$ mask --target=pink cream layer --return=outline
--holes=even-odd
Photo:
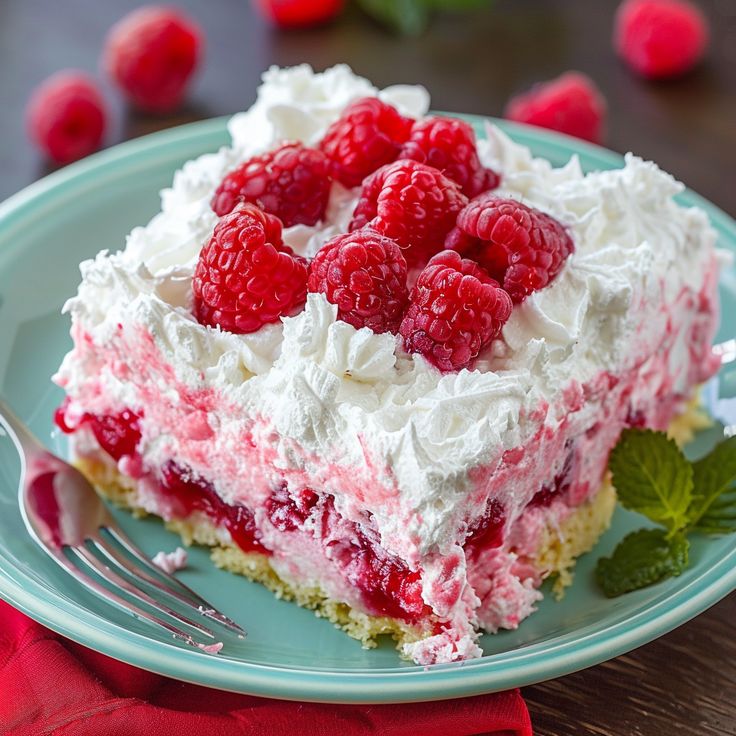
[[[118,469],[139,481],[139,495],[148,509],[168,519],[203,513],[229,533],[242,548],[265,552],[288,578],[324,580],[332,595],[365,611],[418,622],[432,613],[446,624],[414,657],[425,663],[461,657],[473,627],[513,628],[533,610],[541,574],[527,562],[539,545],[541,530],[549,523],[559,523],[598,488],[606,468],[608,454],[624,426],[664,427],[690,396],[692,387],[709,377],[718,367],[709,350],[717,318],[714,277],[709,276],[698,295],[685,290],[662,318],[661,344],[642,352],[647,357],[615,375],[605,370],[583,385],[571,381],[555,406],[540,405],[524,420],[538,428],[529,442],[487,459],[468,471],[476,489],[458,501],[456,532],[445,550],[419,555],[419,539],[405,538],[389,550],[375,523],[375,511],[401,517],[410,527],[412,509],[406,509],[391,471],[364,451],[364,462],[358,466],[314,457],[293,441],[286,444],[290,463],[280,461],[274,429],[265,417],[243,417],[243,409],[210,387],[193,389],[178,379],[174,368],[161,356],[152,336],[139,325],[120,326],[117,335],[100,347],[79,324],[74,325],[75,355],[91,378],[73,392],[59,423],[77,435],[78,452],[117,461]],[[133,451],[110,452],[104,428],[126,413],[138,434]],[[103,389],[108,382],[124,384],[131,399],[124,407]],[[90,432],[93,420],[103,428]],[[340,458],[340,447],[330,457]]]

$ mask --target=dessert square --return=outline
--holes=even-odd
[[[254,107],[230,120],[231,145],[185,164],[161,198],[162,211],[146,226],[133,229],[124,248],[81,263],[82,283],[67,305],[74,344],[54,379],[68,394],[56,420],[68,435],[76,462],[106,497],[137,512],[158,515],[187,542],[211,546],[214,564],[241,573],[329,619],[369,647],[381,633],[393,635],[403,655],[423,665],[479,657],[478,632],[514,628],[536,608],[543,580],[554,575],[559,589],[570,582],[575,558],[590,549],[610,522],[616,499],[606,471],[609,452],[624,427],[675,428],[683,437],[702,420],[695,409],[695,389],[718,369],[710,348],[718,319],[718,256],[706,214],[674,201],[682,186],[655,165],[628,154],[623,169],[583,174],[576,157],[557,169],[489,124],[476,142],[468,124],[428,115],[429,96],[421,87],[395,86],[380,91],[342,65],[318,74],[302,66],[267,71]]]

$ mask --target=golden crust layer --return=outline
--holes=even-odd
[[[327,619],[367,648],[376,646],[378,635],[389,634],[395,639],[398,648],[426,637],[432,631],[393,618],[372,616],[356,610],[344,603],[330,599],[321,588],[295,584],[282,579],[271,566],[268,557],[256,552],[245,552],[232,543],[224,542],[213,525],[203,515],[194,515],[188,519],[165,521],[166,528],[179,534],[186,545],[194,543],[210,547],[211,558],[216,566],[244,576],[253,581],[263,584],[279,598],[296,602],[300,606],[313,610],[317,616]],[[543,541],[538,553],[529,561],[540,571],[541,576],[557,575],[555,590],[560,591],[572,581],[571,569],[574,565],[576,557],[592,548],[599,537],[609,525],[615,504],[615,492],[608,481],[594,497],[577,508],[558,528],[550,525],[543,531]],[[148,513],[136,501],[136,491],[134,482],[121,475],[104,463],[88,459],[77,460],[77,466],[95,485],[101,494],[117,505],[130,510],[137,516],[144,516]]]
[[[346,604],[329,598],[321,588],[295,584],[282,579],[271,566],[267,556],[254,552],[243,552],[239,547],[223,540],[213,525],[204,516],[196,514],[186,520],[166,521],[166,527],[179,534],[187,545],[195,543],[210,547],[212,560],[216,566],[244,576],[267,587],[279,598],[291,600],[333,623],[368,648],[376,646],[376,638],[383,634],[391,634],[399,647],[429,636],[431,631],[392,618],[372,616],[353,609]],[[578,507],[558,526],[550,522],[543,531],[541,542],[537,552],[529,561],[543,577],[555,576],[554,593],[559,599],[573,578],[572,570],[577,557],[591,550],[601,535],[609,527],[616,503],[615,491],[608,475],[596,494]],[[145,516],[148,512],[137,503],[135,482],[122,475],[105,463],[88,459],[81,459],[76,462],[80,469],[110,501],[133,512],[136,516]],[[709,426],[710,420],[699,406],[697,397],[687,404],[683,413],[672,422],[668,432],[680,445],[689,441],[697,430]]]

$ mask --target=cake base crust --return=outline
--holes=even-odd
[[[431,626],[423,627],[409,624],[394,618],[369,615],[331,598],[318,586],[297,585],[281,578],[271,565],[267,556],[257,552],[246,552],[225,539],[204,515],[196,513],[188,518],[165,521],[166,528],[179,534],[186,545],[197,544],[209,547],[212,561],[218,567],[244,576],[265,586],[281,599],[292,601],[326,619],[368,648],[376,647],[379,635],[391,635],[398,649],[432,635]],[[538,572],[540,578],[554,578],[553,593],[559,599],[573,580],[573,570],[577,557],[591,550],[610,524],[616,505],[616,492],[607,473],[597,492],[573,510],[560,524],[548,523],[542,530],[540,543],[535,553],[524,560]],[[88,457],[76,459],[75,463],[104,497],[138,517],[147,516],[148,512],[137,502],[135,481],[120,473],[109,464]],[[701,407],[697,392],[672,422],[667,432],[680,446],[692,439],[696,431],[710,426],[710,420]]]
[[[296,585],[281,578],[272,567],[267,556],[257,552],[244,552],[234,544],[224,542],[214,525],[204,516],[196,514],[188,518],[165,521],[166,528],[179,534],[186,545],[197,544],[210,547],[210,556],[216,566],[262,584],[274,593],[277,598],[292,601],[303,607],[313,610],[317,616],[326,619],[368,648],[376,647],[379,635],[389,635],[395,640],[397,649],[430,636],[433,631],[394,618],[369,615],[331,598],[319,587]],[[594,496],[576,508],[559,526],[548,524],[543,531],[541,544],[536,554],[528,560],[542,578],[555,576],[554,591],[558,598],[573,579],[572,571],[577,557],[590,550],[610,524],[616,501],[616,493],[607,478]],[[104,463],[87,458],[76,460],[76,465],[91,481],[106,499],[140,517],[148,515],[147,511],[135,501],[136,490],[133,482]]]

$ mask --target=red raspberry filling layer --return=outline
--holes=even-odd
[[[472,555],[483,549],[500,547],[503,541],[503,531],[506,520],[506,514],[504,508],[496,499],[492,499],[488,504],[483,516],[470,526],[464,547],[468,553]]]
[[[562,497],[571,487],[573,480],[573,473],[576,463],[575,453],[571,450],[566,457],[563,465],[561,469],[554,477],[552,482],[544,485],[534,496],[528,506],[536,506],[547,507],[556,499]],[[566,448],[570,448],[570,442],[568,441]]]
[[[66,413],[69,402],[68,396],[54,413],[54,423],[66,434],[70,434],[83,425],[88,426],[99,444],[114,460],[118,461],[126,456],[134,456],[137,451],[137,446],[141,438],[138,415],[127,409],[115,414],[100,416],[89,413],[84,413],[76,424],[71,425],[67,422]]]
[[[267,503],[271,522],[284,531],[300,528],[310,517],[320,531],[320,537],[325,556],[339,568],[342,575],[351,585],[361,591],[366,606],[375,614],[389,616],[413,622],[430,612],[424,604],[421,594],[421,572],[412,571],[399,559],[387,553],[380,545],[372,529],[344,519],[334,507],[334,497],[327,495],[320,498],[307,488],[294,498],[283,486],[276,490]]]
[[[234,542],[245,552],[255,551],[269,555],[270,551],[260,544],[258,532],[253,513],[244,505],[233,505],[225,503],[216,493],[213,484],[173,461],[168,461],[161,469],[161,478],[159,484],[159,490],[163,495],[175,500],[180,506],[180,516],[185,518],[196,511],[204,513],[218,526],[226,526]]]
[[[334,564],[348,583],[359,591],[366,608],[375,615],[389,616],[414,623],[430,614],[430,609],[423,603],[420,571],[412,571],[399,559],[386,552],[380,545],[372,529],[343,518],[335,508],[333,496],[321,496],[306,488],[295,494],[290,494],[285,484],[273,491],[265,505],[266,513],[272,525],[285,534],[299,530],[313,535],[320,540],[325,558]],[[225,526],[236,544],[244,551],[272,555],[271,551],[262,545],[253,512],[244,505],[226,503],[216,492],[212,484],[183,465],[170,460],[161,468],[158,478],[158,490],[161,495],[174,502],[177,517],[186,518],[194,512],[204,513],[217,526]],[[66,421],[66,400],[55,414],[55,423],[66,433],[71,433],[83,425],[91,430],[101,447],[115,460],[137,455],[137,446],[141,438],[137,414],[127,409],[119,413],[101,416],[85,413],[80,422],[73,427]],[[312,530],[303,528],[309,519]]]

